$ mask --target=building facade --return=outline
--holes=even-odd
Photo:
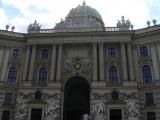
[[[41,26],[36,21],[28,26],[28,33],[21,33],[5,30],[0,30],[0,120],[77,120],[86,119],[103,120],[160,120],[160,25],[156,25],[156,23],[152,26],[136,30],[133,30],[133,26],[129,20],[125,20],[124,17],[119,21],[115,27],[105,27],[100,14],[93,8],[83,3],[70,11],[66,18],[56,25],[54,29],[41,29]]]

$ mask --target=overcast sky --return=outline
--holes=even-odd
[[[42,28],[52,28],[54,27],[56,23],[60,22],[61,18],[64,19],[67,15],[71,9],[76,7],[80,4],[82,4],[83,0],[0,0],[0,29],[5,29],[5,25],[9,24],[10,26],[14,25],[16,27],[15,31],[22,32],[26,32],[27,28],[28,25],[36,20],[41,24],[42,24]],[[134,26],[135,29],[146,27],[146,21],[148,20],[153,21],[151,20],[156,19],[158,24],[160,24],[160,0],[85,0],[87,5],[88,5],[94,8],[100,13],[102,17],[106,27],[116,26],[117,20],[121,19],[121,16],[125,16],[126,19],[129,19]]]

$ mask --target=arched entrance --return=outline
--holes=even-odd
[[[74,77],[73,77],[68,80],[65,85],[64,90],[64,103],[63,116],[63,120],[81,120],[82,115],[85,114],[89,114],[90,108],[90,90],[88,81],[82,77],[78,76]]]

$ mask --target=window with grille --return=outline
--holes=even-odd
[[[152,73],[151,69],[149,65],[144,65],[142,68],[142,72],[143,80],[145,84],[149,84],[152,83]]]
[[[156,116],[155,112],[147,112],[147,120],[156,120]]]
[[[108,72],[108,76],[109,82],[116,83],[114,82],[118,82],[118,75],[117,68],[114,66],[110,66]]]
[[[47,67],[44,66],[39,69],[38,82],[41,83],[46,82],[47,81],[48,71]]]
[[[11,67],[11,69],[10,67],[8,71],[7,84],[13,85],[11,84],[16,84],[17,70],[15,67]]]
[[[13,93],[5,93],[4,105],[12,105],[13,97]]]
[[[112,47],[111,47],[109,48],[108,49],[108,56],[111,57],[116,57],[116,48]]]
[[[12,59],[17,60],[19,58],[20,54],[20,49],[13,49],[12,54]]]
[[[142,46],[144,47],[140,47],[140,56],[143,57],[147,57],[148,55],[148,51],[147,46]]]
[[[154,105],[154,98],[153,93],[145,93],[145,97],[146,105]]]
[[[43,48],[41,51],[41,59],[48,59],[49,55],[49,49],[47,48]]]

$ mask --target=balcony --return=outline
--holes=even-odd
[[[114,82],[112,81],[108,81],[106,84],[106,86],[116,87],[121,86],[123,86],[123,82],[121,81]]]
[[[32,86],[39,87],[39,86],[44,87],[48,86],[47,85],[47,81],[32,81]]]

